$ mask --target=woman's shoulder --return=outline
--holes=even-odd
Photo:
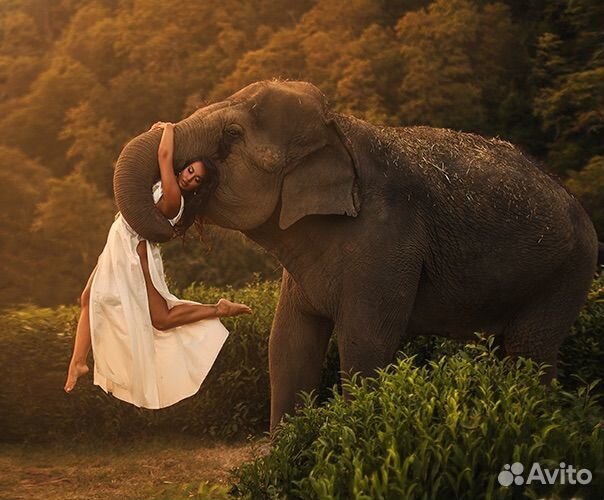
[[[156,205],[163,196],[163,191],[161,183],[161,180],[154,184],[152,189],[153,191],[153,200]],[[183,213],[184,209],[184,198],[181,192],[180,201],[180,205],[179,210],[176,216],[172,219],[168,219],[172,225],[176,224],[181,217]]]
[[[161,180],[158,180],[152,187],[152,193],[154,197],[155,201],[155,204],[163,195],[163,190]],[[181,192],[181,202],[183,199],[182,193]]]

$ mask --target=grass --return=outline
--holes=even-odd
[[[242,442],[229,444],[177,436],[156,438],[131,442],[89,442],[85,444],[58,443],[50,445],[1,444],[0,449],[0,498],[13,500],[39,498],[47,500],[109,500],[113,499],[126,500],[142,499],[151,500],[198,498],[220,498],[227,491],[229,483],[229,470],[252,457],[252,449],[249,443]]]

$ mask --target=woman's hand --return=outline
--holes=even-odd
[[[170,122],[165,122],[157,121],[159,122],[154,123],[149,130],[162,129],[163,129],[168,126],[169,127],[173,127],[173,124]]]

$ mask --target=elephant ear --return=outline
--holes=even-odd
[[[358,166],[352,145],[340,130],[336,121],[332,120],[327,125],[327,141],[323,146],[304,157],[285,175],[281,193],[281,208],[279,226],[283,231],[307,215],[327,215],[332,214],[356,217],[359,213],[360,203],[358,192]]]

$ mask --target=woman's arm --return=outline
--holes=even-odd
[[[177,183],[176,177],[174,173],[173,164],[174,130],[174,125],[171,123],[161,123],[155,124],[163,128],[163,131],[158,150],[158,161],[160,169],[161,181],[163,195],[156,205],[165,217],[170,219],[176,216],[180,210],[181,198],[181,191]]]

